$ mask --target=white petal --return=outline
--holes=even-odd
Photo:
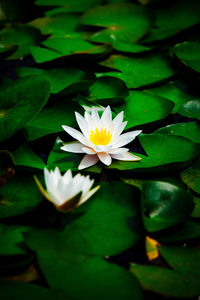
[[[77,206],[79,206],[85,202],[96,192],[98,192],[96,191],[100,188],[100,184],[99,186],[97,186],[91,190],[82,198],[80,200]]]
[[[123,113],[123,111],[119,113],[113,120],[113,122],[115,126],[121,124],[123,120],[124,111]]]
[[[136,136],[140,134],[143,131],[141,130],[135,130],[137,131],[133,131],[131,132],[125,133],[119,136],[116,140],[115,142],[114,140],[113,146],[117,148],[117,147],[121,147],[129,143],[133,140],[134,140]]]
[[[117,148],[109,150],[109,154],[119,154],[124,153],[129,151],[129,148]]]
[[[102,163],[103,162],[106,166],[107,164],[107,166],[111,164],[112,160],[110,155],[107,153],[99,153],[97,154],[98,156]]]
[[[85,153],[85,151],[83,151],[83,147],[84,145],[78,142],[73,142],[69,143],[61,147],[61,149],[68,152],[79,153]]]
[[[91,181],[89,176],[85,176],[87,177],[84,177],[84,180],[82,184],[82,194],[81,198],[85,196],[89,191],[94,183],[94,179],[92,180]]]
[[[90,155],[86,154],[81,161],[78,167],[79,170],[90,167],[91,166],[95,165],[98,161],[99,160],[97,155]]]
[[[129,152],[124,152],[126,153],[114,154],[110,155],[113,156],[111,157],[118,160],[129,161],[137,161],[141,160],[141,158]]]
[[[110,123],[111,119],[112,121],[112,116],[110,106],[107,106],[103,113],[101,117],[101,121],[106,124],[106,123]]]
[[[105,146],[103,145],[97,145],[99,146],[93,145],[93,148],[96,153],[103,152],[108,152],[112,147],[112,145],[110,144],[106,145]]]
[[[115,139],[122,133],[128,122],[126,121],[115,125],[113,132],[113,137],[111,138]]]
[[[63,129],[70,135],[74,138],[78,140],[80,142],[84,144],[88,144],[86,142],[86,139],[82,133],[75,129],[71,127],[64,125],[62,125]]]
[[[76,119],[79,126],[84,135],[84,136],[88,137],[89,133],[88,122],[77,112],[75,112]]]
[[[45,168],[44,171],[44,177],[47,190],[47,192],[52,185],[53,181],[52,179],[53,179],[49,171]]]
[[[82,147],[83,152],[87,154],[94,155],[97,153],[92,149],[87,147]]]

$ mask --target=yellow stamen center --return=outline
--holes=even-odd
[[[94,132],[92,129],[90,132],[89,138],[92,143],[97,146],[99,145],[103,145],[104,146],[110,143],[112,136],[112,135],[109,130],[108,132],[107,129],[102,127],[100,131],[97,127]]]

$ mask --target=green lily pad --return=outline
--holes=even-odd
[[[111,43],[113,48],[121,52],[133,53],[138,54],[136,53],[141,53],[146,52],[151,50],[151,48],[145,46],[137,43],[135,43],[128,41],[122,41],[118,39],[113,39]],[[113,38],[112,35],[111,38]]]
[[[57,13],[52,16],[48,16],[40,18],[38,18],[30,22],[29,24],[34,27],[40,30],[42,34],[63,35],[69,34],[73,32],[75,32],[75,30],[79,22],[79,14],[73,13]]]
[[[200,197],[193,197],[194,204],[194,206],[195,204],[194,209],[191,216],[193,218],[200,218]]]
[[[27,228],[26,227],[18,226],[11,226],[0,224],[0,240],[1,246],[0,251],[0,255],[15,255],[24,254],[25,252],[21,247],[20,249],[20,244],[23,243],[24,239],[22,232],[26,232],[27,230]]]
[[[40,285],[35,285],[37,284],[19,282],[6,280],[1,280],[0,283],[1,294],[4,299],[8,299],[13,300],[11,299],[16,299],[26,300],[28,295],[29,300],[36,300],[34,299],[41,300],[54,300],[55,298],[58,300],[70,300],[64,294],[57,290],[55,292],[54,290],[45,288]]]
[[[149,35],[142,42],[148,43],[165,39],[175,35],[184,30],[190,27],[199,23],[200,4],[197,0],[192,0],[189,2],[186,0],[178,0],[164,3],[167,5],[160,6],[160,8],[156,10],[156,14],[155,27],[151,31]]]
[[[148,290],[171,297],[186,298],[194,297],[199,295],[200,291],[199,280],[200,273],[199,271],[200,251],[198,248],[176,247],[159,247],[159,251],[163,257],[171,267],[171,269],[167,268],[152,266],[134,265],[133,263],[131,266],[131,271],[139,280],[142,287]]]
[[[170,166],[173,168],[173,164],[175,164],[176,168],[180,168],[183,163],[188,163],[197,156],[199,149],[197,145],[185,138],[177,136],[173,136],[161,134],[141,134],[139,137],[140,142],[148,156],[141,155],[137,153],[133,153],[142,158],[141,160],[136,162],[115,161],[107,168],[112,169],[125,170],[146,171],[156,171],[156,167],[161,166],[165,166],[165,168],[161,170],[166,172]]]
[[[200,99],[196,100],[192,100],[187,102],[181,106],[178,112],[180,114],[189,118],[192,118],[200,120]]]
[[[141,291],[134,277],[130,276],[131,274],[118,266],[107,262],[100,257],[107,254],[116,253],[129,246],[138,238],[136,227],[137,226],[136,207],[134,201],[135,189],[117,181],[116,183],[102,183],[100,189],[85,205],[85,214],[81,216],[62,231],[48,230],[32,231],[24,236],[29,247],[37,253],[39,264],[45,276],[50,287],[63,290],[68,295],[74,299],[80,299],[80,294],[82,299],[109,299],[141,299]],[[77,214],[81,213],[78,208]],[[57,276],[54,275],[56,271]]]
[[[110,99],[115,98],[115,99],[119,98],[123,98],[127,96],[128,96],[129,92],[128,89],[123,81],[117,78],[108,76],[104,76],[106,77],[102,77],[98,78],[94,84],[90,86],[89,91],[89,96],[90,100],[95,101],[102,100],[106,100],[110,101]]]
[[[17,51],[10,56],[9,59],[18,59],[27,55],[30,53],[30,47],[39,43],[40,41],[40,34],[39,30],[30,26],[26,25],[22,25],[18,24],[7,28],[2,29],[0,32],[0,41],[1,47],[4,46],[8,46],[12,47],[17,45],[18,47]]]
[[[12,136],[15,132],[21,128],[39,112],[48,100],[50,87],[49,82],[47,79],[40,76],[29,76],[15,81],[11,84],[7,86],[2,88],[0,92],[0,121],[0,141],[5,140]]]
[[[165,118],[172,110],[174,105],[173,102],[166,99],[158,96],[154,96],[141,91],[130,91],[129,95],[125,100],[125,105],[124,105],[117,109],[118,114],[122,109],[124,112],[125,116],[124,118],[129,121],[126,128],[129,128],[143,124],[149,123]]]
[[[112,43],[113,40],[131,41],[131,42],[139,40],[142,37],[149,31],[152,25],[153,21],[152,15],[147,8],[141,6],[136,4],[128,3],[115,3],[96,7],[86,12],[81,18],[81,22],[88,25],[99,26],[106,28],[93,36],[91,40],[97,42]]]
[[[195,143],[200,143],[200,125],[199,125],[195,122],[188,122],[186,123],[182,123],[172,124],[165,127],[160,128],[153,133],[159,133],[164,134],[181,136],[186,138],[190,140]]]
[[[78,0],[74,2],[74,0],[57,0],[36,0],[36,5],[47,6],[64,6],[67,12],[82,12],[94,6],[98,5],[102,3],[102,0]]]
[[[12,153],[13,155],[14,161],[16,166],[23,166],[32,168],[37,169],[41,169],[43,170],[45,165],[42,159],[36,154],[33,151],[28,145],[29,144],[24,143]]]
[[[191,41],[189,42],[184,42],[176,45],[171,49],[183,64],[197,72],[200,72],[200,42],[198,41]]]
[[[170,82],[160,86],[151,88],[152,89],[144,90],[147,92],[154,95],[160,96],[174,102],[174,107],[172,111],[172,113],[177,113],[180,107],[185,103],[190,100],[194,99],[194,97],[192,95],[185,92],[184,92],[176,87],[173,81]]]
[[[44,46],[48,48],[37,47],[35,46],[31,47],[30,51],[34,59],[37,63],[42,63],[50,61],[64,56],[75,55],[79,54],[80,55],[96,55],[110,52],[110,47],[107,45],[95,45],[90,43],[86,41],[80,37],[51,37],[43,42],[42,43],[43,47]]]
[[[86,73],[80,70],[76,69],[68,68],[56,69],[44,70],[36,68],[23,67],[18,69],[17,70],[17,74],[21,77],[27,76],[30,75],[41,75],[47,77],[50,83],[51,89],[51,93],[56,94],[60,92],[65,89],[65,95],[67,92],[79,91],[80,87],[84,90],[88,88],[88,86],[92,84],[91,80],[89,78]]]
[[[67,123],[68,126],[72,126],[72,127],[76,125],[74,115],[74,111],[77,111],[79,107],[75,102],[69,102],[69,98],[68,101],[59,101],[53,106],[48,108],[44,108],[33,120],[27,123],[23,130],[23,132],[28,141],[31,141],[39,138],[48,134],[56,133],[62,131],[63,131],[62,126],[63,125]]]
[[[171,62],[169,58],[160,54],[154,55],[151,54],[147,56],[138,58],[134,57],[129,57],[118,55],[112,55],[105,61],[101,62],[101,65],[111,68],[115,69],[119,72],[110,72],[103,75],[108,75],[116,77],[124,80],[128,88],[137,88],[142,87],[156,83],[160,82],[169,78],[173,75],[173,71],[170,67]]]
[[[7,184],[0,188],[0,218],[5,218],[25,213],[31,210],[39,204],[42,200],[42,196],[39,191],[35,183],[32,175],[26,174],[17,174],[11,178]]]
[[[200,224],[199,224],[196,222],[188,220],[185,223],[175,227],[171,228],[171,230],[164,234],[163,233],[162,231],[159,235],[159,237],[157,234],[156,238],[159,242],[164,243],[170,243],[180,241],[188,241],[188,240],[200,237]]]
[[[194,191],[200,194],[200,157],[198,157],[190,166],[181,173],[181,178],[185,184],[187,184],[189,188],[190,188]]]
[[[190,215],[193,209],[193,198],[191,194],[184,190],[176,186],[166,182],[154,181],[150,181],[142,183],[142,212],[144,224],[145,229],[150,232],[154,232],[173,226],[182,222],[186,220]]]

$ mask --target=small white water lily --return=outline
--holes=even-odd
[[[66,125],[62,125],[63,129],[74,138],[79,141],[77,142],[68,143],[60,148],[66,152],[82,153],[86,153],[79,165],[78,169],[80,170],[91,166],[97,163],[99,160],[107,166],[111,164],[113,158],[118,160],[131,161],[137,161],[141,159],[141,158],[137,156],[130,153],[128,148],[123,148],[123,146],[131,142],[138,135],[142,132],[142,130],[138,130],[125,133],[121,134],[125,127],[128,121],[123,122],[123,111],[121,112],[112,120],[112,115],[111,111],[110,106],[107,106],[100,119],[100,117],[96,109],[97,108],[92,108],[92,113],[85,112],[85,116],[83,117],[77,112],[75,112],[76,119],[82,133],[75,129]]]
[[[48,171],[45,167],[44,172],[44,177],[47,191],[44,189],[36,176],[35,179],[38,186],[44,197],[54,204],[59,211],[66,212],[70,211],[75,208],[79,206],[89,199],[100,187],[99,185],[92,189],[91,188],[95,180],[91,180],[89,176],[84,176],[79,173],[73,177],[70,169],[62,176],[58,167],[56,167],[54,171]]]

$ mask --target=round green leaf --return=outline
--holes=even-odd
[[[129,128],[143,124],[149,123],[165,118],[171,111],[174,105],[173,102],[158,96],[154,96],[141,91],[130,91],[129,96],[127,97],[125,101],[125,105],[121,107],[116,111],[119,112],[123,110],[125,114],[125,119],[129,121],[126,128]]]
[[[187,184],[189,188],[190,188],[194,191],[200,194],[200,157],[198,157],[190,166],[181,173],[181,178],[185,184]]]
[[[193,205],[192,196],[186,191],[176,186],[166,182],[153,181],[149,181],[142,184],[142,210],[144,225],[147,231],[152,232],[158,231],[172,226],[182,222],[188,218],[193,209]]]
[[[200,120],[200,99],[198,100],[192,100],[187,102],[181,106],[178,112],[180,114],[189,118],[192,118]]]
[[[77,69],[67,68],[58,69],[44,70],[36,68],[33,68],[23,67],[18,69],[17,68],[17,73],[20,77],[24,77],[30,75],[41,75],[47,77],[50,83],[51,89],[51,93],[56,94],[60,92],[65,89],[65,95],[68,89],[68,91],[73,91],[73,89],[77,92],[81,82],[82,84],[81,88],[86,89],[92,83],[89,79],[85,72],[82,71]]]
[[[89,93],[90,100],[102,100],[102,99],[110,101],[109,100],[112,98],[121,98],[126,97],[129,93],[128,89],[123,81],[117,78],[108,76],[109,77],[105,76],[106,77],[101,77],[96,80],[96,81],[89,89],[90,95]]]
[[[0,141],[5,140],[12,136],[15,132],[21,128],[37,114],[45,104],[48,100],[50,87],[49,82],[47,79],[40,76],[29,76],[15,81],[7,87],[2,87],[0,94]]]
[[[175,54],[180,60],[181,62],[190,68],[197,72],[200,72],[200,42],[198,41],[191,41],[189,42],[184,42],[180,44],[175,45],[172,50]]]
[[[173,71],[170,67],[170,62],[169,58],[160,54],[154,55],[151,54],[147,56],[138,58],[134,57],[129,57],[118,55],[112,55],[105,61],[101,62],[101,65],[118,70],[119,72],[114,72],[104,73],[104,75],[108,75],[116,77],[124,80],[128,88],[137,88],[153,84],[153,83],[157,83],[164,80],[169,78],[173,75]]]
[[[5,218],[25,213],[31,210],[39,204],[42,200],[42,196],[39,191],[35,183],[32,175],[26,174],[15,174],[8,182],[7,184],[0,188],[0,218]]]
[[[190,140],[195,143],[200,143],[200,126],[195,122],[188,122],[186,123],[182,123],[172,124],[165,127],[160,128],[153,133],[159,133],[164,134],[181,136],[186,138]]]
[[[147,33],[152,25],[152,16],[148,9],[139,5],[135,4],[127,3],[117,3],[96,7],[88,11],[82,16],[81,21],[84,24],[104,27],[108,28],[102,31],[101,31],[92,38],[93,41],[98,42],[106,42],[104,43],[112,42],[113,39],[118,39],[124,41],[136,41],[138,40]]]
[[[140,283],[144,289],[148,290],[171,297],[188,298],[198,296],[200,292],[199,279],[200,274],[199,270],[200,252],[198,248],[176,247],[158,247],[161,254],[167,262],[172,268],[161,267],[140,265],[131,265],[131,272],[139,279]]]
[[[134,153],[142,158],[141,160],[136,162],[115,161],[107,168],[111,169],[128,170],[143,171],[147,172],[148,168],[151,171],[156,171],[155,167],[164,166],[165,168],[161,170],[165,172],[169,170],[165,166],[167,165],[173,169],[173,164],[176,163],[175,165],[176,169],[181,166],[183,162],[189,162],[197,156],[199,150],[198,146],[187,139],[177,136],[173,136],[161,134],[141,134],[139,137],[140,142],[148,156],[141,155],[136,153]]]
[[[174,102],[174,107],[172,111],[172,113],[177,113],[177,112],[181,106],[182,105],[188,101],[193,99],[194,97],[190,94],[186,93],[179,89],[175,86],[174,82],[170,82],[163,85],[146,90],[146,92],[147,92],[154,95],[162,97]]]
[[[83,252],[84,240],[76,239],[77,243],[73,243],[71,239],[76,238],[73,233],[67,235],[65,231],[61,232],[57,232],[53,230],[41,230],[39,231],[33,231],[26,235],[26,242],[31,249],[37,253],[37,255],[40,267],[50,287],[54,289],[58,289],[62,291],[68,296],[76,300],[91,300],[95,299],[99,300],[103,299],[108,300],[112,299],[121,300],[125,299],[130,300],[134,299],[141,300],[142,296],[141,290],[135,278],[126,270],[114,264],[107,262],[102,258],[90,253],[90,249],[85,248]]]
[[[15,281],[1,280],[0,283],[1,296],[5,299],[12,300],[16,299],[26,300],[28,296],[28,300],[36,300],[34,299],[41,300],[54,300],[55,298],[58,300],[70,300],[64,294],[57,290],[56,291],[42,287],[41,285],[38,285],[30,283],[17,282]]]

